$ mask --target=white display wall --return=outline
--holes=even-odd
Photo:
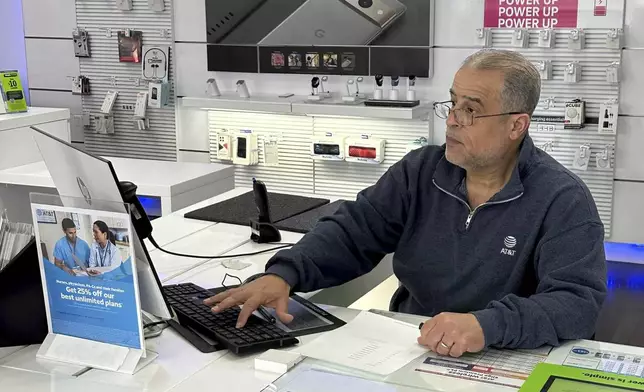
[[[644,197],[644,167],[640,160],[640,150],[644,144],[644,109],[640,97],[644,82],[641,66],[644,62],[644,0],[626,0],[625,25],[625,48],[622,59],[622,81],[620,95],[620,117],[616,151],[612,235],[613,240],[628,242],[644,242],[644,232],[641,228],[644,212],[640,205]],[[78,63],[71,51],[71,31],[75,26],[70,21],[75,20],[73,0],[62,0],[55,3],[32,0],[23,0],[25,7],[25,24],[31,93],[35,105],[71,107],[73,111],[83,110],[79,99],[64,89],[68,86],[65,75],[78,70]],[[222,90],[232,91],[236,80],[245,78],[253,94],[308,93],[309,76],[239,74],[212,73],[207,71],[204,0],[181,0],[181,7],[174,7],[174,30],[176,69],[176,93],[180,96],[205,96],[207,78],[216,77]],[[469,27],[481,26],[483,18],[483,0],[437,0],[434,63],[435,73],[433,79],[419,83],[419,91],[427,97],[445,98],[454,73],[462,60],[476,49],[475,39]],[[177,136],[178,159],[185,160],[209,161],[210,153],[207,113],[181,122],[181,128]],[[434,119],[433,142],[440,143],[444,142],[444,122]],[[333,91],[341,91],[345,80],[333,77],[330,86]],[[50,50],[38,44],[41,38],[47,38]],[[83,134],[77,132],[74,140],[82,142]],[[35,13],[36,9],[47,12],[39,16]]]

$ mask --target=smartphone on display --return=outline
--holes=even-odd
[[[308,0],[263,39],[259,44],[272,46],[291,45],[299,45],[303,46],[318,45],[368,45],[397,20],[402,15],[406,12],[406,6],[397,0]]]
[[[245,159],[247,156],[247,140],[248,139],[239,137],[237,140],[238,147],[237,150],[237,157]]]

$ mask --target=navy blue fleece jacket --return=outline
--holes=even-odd
[[[345,283],[372,270],[386,254],[394,253],[393,268],[402,285],[392,299],[391,310],[429,316],[444,312],[473,313],[483,328],[487,346],[511,348],[534,348],[546,344],[557,345],[563,340],[591,337],[606,290],[606,264],[603,244],[604,229],[591,194],[582,181],[547,154],[535,147],[528,135],[521,146],[517,165],[507,185],[486,203],[474,209],[467,204],[464,170],[446,161],[444,147],[430,146],[412,152],[394,166],[374,185],[361,192],[355,202],[345,202],[337,213],[320,221],[298,244],[275,255],[267,265],[267,272],[281,276],[297,291],[306,292]]]

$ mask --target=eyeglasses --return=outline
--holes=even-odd
[[[446,101],[442,102],[438,102],[433,104],[435,113],[439,118],[446,119],[450,116],[448,115],[453,112],[457,123],[462,126],[471,126],[476,118],[482,118],[503,116],[507,115],[524,114],[521,112],[511,112],[486,115],[474,115],[474,112],[463,109],[454,109],[454,103],[451,101]]]

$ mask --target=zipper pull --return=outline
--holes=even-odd
[[[470,212],[470,213],[467,218],[465,225],[465,229],[468,230],[471,223],[472,219],[474,215],[474,212]]]

